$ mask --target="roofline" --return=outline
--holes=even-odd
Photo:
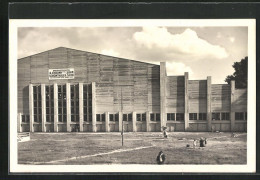
[[[103,56],[115,58],[124,60],[128,60],[136,62],[144,63],[147,64],[161,66],[156,64],[150,63],[149,63],[141,61],[129,59],[118,57],[106,55],[92,52],[80,50],[71,48],[63,47],[62,46],[52,49],[48,50],[38,53],[28,56],[21,58],[17,59],[20,60],[30,57],[41,54],[42,53],[43,53],[54,50],[59,48],[63,48],[72,50],[79,51],[87,53],[93,53],[91,54],[101,55]]]

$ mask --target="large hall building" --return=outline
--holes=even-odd
[[[118,132],[123,130],[127,132],[149,132],[162,131],[162,127],[167,127],[168,131],[246,131],[247,127],[247,89],[236,89],[234,80],[229,84],[211,84],[211,77],[207,77],[203,80],[189,80],[188,72],[180,76],[167,76],[166,65],[164,61],[158,65],[82,51],[60,47],[27,57],[18,60],[18,132]]]

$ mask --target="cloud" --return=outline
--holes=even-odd
[[[138,46],[144,48],[148,51],[153,51],[155,49],[165,56],[169,58],[173,58],[181,55],[182,58],[192,57],[194,60],[201,59],[206,57],[211,58],[222,59],[228,57],[228,54],[224,48],[220,46],[211,44],[205,40],[198,37],[197,33],[191,29],[188,28],[183,32],[179,34],[173,34],[168,31],[166,27],[143,27],[142,31],[134,33],[133,37]]]
[[[119,57],[120,55],[120,54],[112,49],[103,49],[101,52],[101,54],[110,56]]]
[[[192,69],[188,66],[187,67],[184,63],[174,62],[166,62],[166,65],[167,75],[182,75],[186,72],[189,72],[190,75],[194,74],[193,73]]]
[[[235,38],[233,37],[229,37],[230,42],[233,42],[231,43],[235,42]]]

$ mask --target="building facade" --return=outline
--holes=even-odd
[[[18,60],[18,132],[71,132],[75,131],[82,132],[118,132],[123,130],[127,132],[149,132],[162,131],[162,127],[167,126],[169,131],[247,131],[247,89],[236,89],[234,80],[229,84],[211,84],[211,76],[203,80],[189,80],[188,72],[181,76],[167,76],[166,65],[164,61],[158,65],[130,60],[66,48],[60,47],[51,50],[27,57]]]

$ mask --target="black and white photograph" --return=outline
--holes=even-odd
[[[235,172],[255,172],[255,122],[255,67],[255,23],[255,19],[195,20],[126,20],[10,20],[10,52],[9,67],[11,84],[10,135],[10,165],[12,172]]]

